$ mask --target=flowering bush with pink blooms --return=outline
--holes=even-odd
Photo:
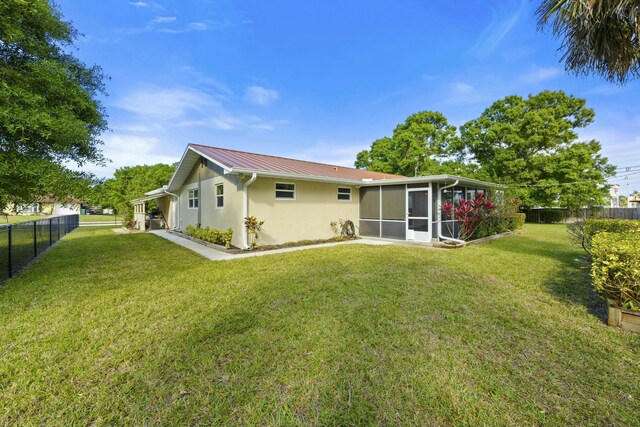
[[[458,221],[459,227],[458,239],[463,240],[467,240],[471,238],[479,227],[491,216],[491,212],[499,207],[490,200],[486,198],[485,194],[479,192],[473,200],[468,200],[463,198],[451,203],[449,200],[442,205],[442,210],[444,214]]]

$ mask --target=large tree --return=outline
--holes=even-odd
[[[70,162],[82,165],[88,162],[100,163],[104,161],[99,148],[99,136],[107,127],[105,110],[97,98],[104,93],[104,75],[98,66],[88,67],[70,53],[78,34],[71,24],[64,21],[59,8],[50,0],[2,0],[0,6],[0,207],[8,202],[28,202],[39,196],[67,196],[75,178],[83,178],[60,165]],[[60,180],[51,180],[50,171],[55,171]]]
[[[537,11],[539,28],[551,27],[554,35],[562,38],[561,48],[566,69],[577,74],[599,73],[610,81],[624,83],[628,78],[640,76],[640,1],[636,0],[543,0]]]
[[[447,120],[440,112],[424,111],[410,116],[395,128],[391,137],[383,137],[373,142],[370,149],[359,152],[355,164],[357,168],[400,175],[411,176],[441,173],[456,173],[469,172],[465,166],[451,158],[451,147],[457,138],[455,126],[449,125]]]
[[[576,130],[592,123],[595,111],[586,107],[586,100],[568,95],[561,91],[545,91],[535,95],[531,95],[526,99],[519,96],[509,96],[496,102],[484,111],[479,118],[469,121],[460,128],[459,157],[468,161],[472,159],[495,181],[510,186],[526,208],[537,205],[576,208],[586,205],[603,204],[607,196],[606,178],[614,173],[615,169],[600,153],[601,147],[597,141],[579,142]]]
[[[112,207],[126,216],[131,216],[132,210],[131,200],[144,196],[144,193],[159,188],[169,182],[175,170],[176,165],[157,164],[155,165],[144,165],[120,168],[116,170],[113,177],[95,186],[93,196],[90,200],[93,204]]]

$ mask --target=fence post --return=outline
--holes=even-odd
[[[12,276],[12,227],[10,224],[8,227],[8,277],[11,278]]]
[[[37,257],[37,221],[34,221],[33,223],[34,243],[34,257]]]
[[[57,220],[57,239],[59,242],[60,238],[60,217],[58,217]]]
[[[53,242],[52,241],[52,218],[50,218],[49,221],[49,247],[52,246]]]

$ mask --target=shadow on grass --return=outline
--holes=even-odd
[[[593,287],[590,276],[590,263],[585,260],[582,249],[567,242],[560,244],[556,241],[543,238],[535,238],[530,231],[529,235],[496,241],[493,247],[498,250],[529,257],[533,263],[538,262],[542,263],[552,261],[559,263],[560,269],[552,276],[543,281],[543,288],[564,304],[573,305],[583,305],[589,313],[606,323],[606,304]]]

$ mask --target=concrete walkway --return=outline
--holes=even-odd
[[[289,252],[334,246],[349,244],[382,245],[389,245],[394,243],[386,241],[371,239],[365,239],[351,240],[343,242],[336,242],[279,249],[263,251],[250,252],[239,254],[232,254],[220,251],[200,244],[193,241],[167,232],[163,230],[153,230],[149,232],[195,252],[210,260],[219,261],[259,256],[272,255]]]

